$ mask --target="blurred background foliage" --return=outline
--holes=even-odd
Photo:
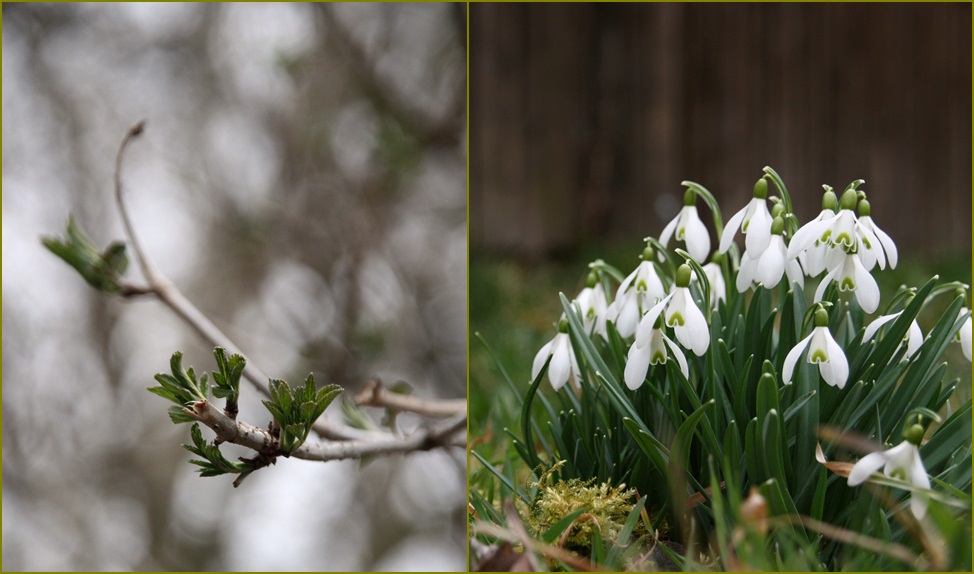
[[[300,383],[312,370],[320,384],[337,383],[353,392],[373,374],[390,384],[405,379],[421,396],[453,398],[465,396],[466,277],[465,116],[466,13],[463,4],[3,4],[3,566],[4,570],[455,570],[465,567],[464,463],[459,451],[323,464],[282,460],[233,489],[225,478],[198,478],[179,445],[190,441],[185,428],[172,426],[162,403],[145,391],[176,349],[199,371],[214,369],[210,350],[167,309],[152,301],[121,301],[97,293],[41,246],[40,236],[61,233],[69,211],[101,246],[124,235],[111,197],[114,156],[123,135],[137,120],[148,120],[147,132],[132,149],[123,172],[135,225],[156,264],[270,375]],[[242,419],[267,416],[256,393],[244,386],[240,408]],[[418,423],[401,415],[403,428]]]

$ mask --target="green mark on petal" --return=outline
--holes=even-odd
[[[808,361],[810,363],[819,363],[828,362],[828,358],[824,350],[817,349],[813,351],[809,354]]]
[[[854,280],[850,277],[846,277],[841,280],[839,286],[839,291],[846,291],[855,290],[856,286]]]
[[[654,365],[659,364],[664,364],[666,361],[666,356],[665,352],[657,351],[651,355],[650,363]]]
[[[672,327],[679,326],[685,326],[685,320],[680,312],[675,312],[668,318],[667,322],[668,326]]]

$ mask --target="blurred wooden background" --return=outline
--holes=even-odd
[[[727,218],[744,205],[763,166],[771,165],[783,176],[803,222],[818,212],[823,182],[841,188],[856,177],[865,179],[874,217],[902,249],[930,253],[943,250],[967,251],[971,243],[971,4],[474,4],[470,5],[470,236],[472,249],[500,251],[534,258],[576,247],[591,239],[638,239],[658,233],[680,205],[683,179],[695,180],[715,193]]]

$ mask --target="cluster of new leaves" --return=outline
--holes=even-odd
[[[230,416],[235,418],[239,393],[239,384],[240,378],[246,365],[246,360],[240,354],[228,355],[225,349],[218,347],[213,350],[219,371],[212,373],[213,379],[217,386],[212,389],[214,397],[227,399],[226,410]]]
[[[170,364],[171,374],[157,374],[154,378],[161,386],[148,388],[147,390],[171,401],[176,405],[169,408],[168,412],[173,423],[195,422],[195,419],[184,410],[188,405],[201,400],[206,400],[209,392],[209,387],[205,373],[197,380],[194,370],[190,368],[186,371],[182,366],[182,353],[177,351],[171,357]],[[219,351],[223,350],[218,348],[216,352],[219,358]]]
[[[224,474],[240,474],[244,477],[255,469],[255,465],[244,462],[232,462],[224,457],[215,443],[208,443],[203,439],[199,424],[194,423],[191,428],[192,445],[182,445],[186,449],[204,460],[190,460],[190,463],[200,467],[199,471],[201,476],[206,477],[216,476]]]
[[[123,290],[119,280],[128,267],[125,242],[117,241],[110,243],[104,251],[100,252],[93,242],[75,222],[73,217],[68,217],[66,231],[67,235],[66,239],[55,237],[42,238],[43,245],[78,271],[85,281],[100,291],[117,294]]]
[[[313,424],[338,394],[342,391],[341,387],[334,385],[328,385],[317,391],[313,376],[309,374],[305,384],[292,390],[286,381],[280,380],[272,380],[270,385],[271,399],[262,402],[271,413],[280,429],[280,450],[286,456],[303,444],[307,437]]]

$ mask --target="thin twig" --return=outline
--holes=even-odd
[[[365,386],[355,397],[355,403],[359,406],[385,407],[394,410],[410,412],[429,417],[444,418],[466,412],[466,401],[462,399],[426,399],[419,397],[392,392],[385,388],[377,377],[368,381]]]
[[[223,347],[231,354],[246,356],[209,318],[186,298],[178,289],[148,258],[138,238],[125,203],[121,175],[123,157],[131,142],[143,133],[146,123],[144,119],[132,127],[123,139],[117,154],[114,178],[116,202],[127,234],[135,252],[135,256],[148,284],[144,286],[128,284],[123,285],[123,295],[130,296],[153,294],[200,334],[210,345]],[[369,440],[389,437],[384,433],[366,431],[320,417],[314,424],[312,430],[321,437],[336,440]],[[269,398],[268,382],[270,378],[248,359],[243,374],[261,394]]]
[[[292,457],[307,460],[328,461],[425,450],[445,446],[463,446],[465,441],[453,441],[454,435],[465,427],[467,417],[463,416],[421,429],[403,438],[394,437],[339,441],[306,442],[288,455]],[[183,410],[216,433],[218,442],[229,442],[249,448],[261,454],[280,455],[278,441],[266,430],[241,421],[232,419],[209,401],[202,400]]]

